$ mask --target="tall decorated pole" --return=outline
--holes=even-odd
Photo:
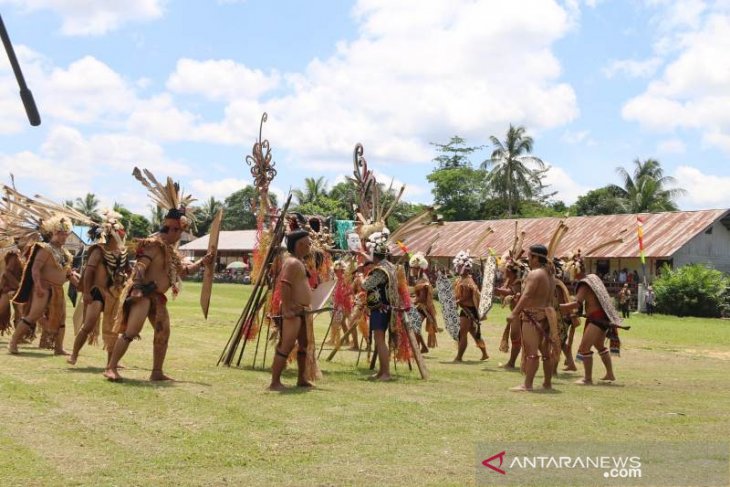
[[[642,264],[642,268],[643,280],[645,286],[646,284],[646,271],[645,258],[643,236],[644,236],[643,227],[644,220],[641,217],[637,216],[637,236],[639,245],[640,259]]]
[[[263,125],[269,117],[265,111],[261,117],[259,136],[252,148],[252,154],[246,156],[246,162],[249,166],[258,194],[258,201],[253,202],[255,207],[257,222],[257,237],[253,257],[251,280],[255,281],[263,266],[264,260],[271,242],[271,233],[268,225],[270,212],[269,203],[269,185],[277,173],[272,158],[269,140],[262,140],[262,131]]]

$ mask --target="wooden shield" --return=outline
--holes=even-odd
[[[459,340],[459,328],[460,330],[459,318],[452,281],[442,274],[437,278],[436,287],[439,301],[442,306],[442,312],[447,331],[452,338],[457,341]]]
[[[494,282],[496,271],[496,259],[490,255],[487,258],[484,264],[482,275],[482,284],[480,296],[479,319],[483,320],[492,307]]]
[[[212,223],[210,228],[208,248],[208,253],[212,253],[214,257],[211,262],[204,267],[204,274],[201,291],[200,302],[203,313],[206,320],[208,315],[216,261],[221,222],[223,213],[221,208],[216,215]]]

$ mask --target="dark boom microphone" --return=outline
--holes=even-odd
[[[32,126],[39,126],[41,122],[40,116],[32,94],[26,84],[11,42],[1,16],[0,17],[0,35],[20,89],[20,96],[24,106],[29,121]]]

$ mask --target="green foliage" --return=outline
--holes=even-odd
[[[482,170],[491,168],[487,175],[486,183],[489,190],[507,204],[507,216],[512,216],[519,206],[521,201],[529,201],[541,199],[544,186],[543,181],[549,168],[540,158],[528,155],[533,150],[533,139],[526,135],[526,129],[521,126],[515,127],[510,124],[504,143],[494,136],[489,136],[494,148],[490,158],[481,163]]]
[[[483,214],[483,203],[485,199],[485,185],[486,171],[466,166],[436,169],[427,176],[428,181],[433,184],[432,192],[435,204],[441,207],[439,211],[447,221],[479,220]]]
[[[438,169],[445,169],[465,167],[471,167],[471,163],[468,156],[474,152],[482,148],[484,146],[466,146],[466,140],[458,136],[453,136],[448,144],[430,143],[435,146],[437,152],[441,154],[432,160],[437,163]]]
[[[330,189],[328,196],[340,203],[347,215],[345,219],[354,219],[353,208],[357,206],[358,202],[358,195],[354,184],[350,179],[337,184]]]
[[[224,214],[221,227],[222,230],[234,230],[255,229],[257,225],[255,210],[259,196],[258,190],[253,186],[247,186],[233,193],[226,198],[224,202]],[[272,207],[277,205],[275,194],[269,193],[269,202]]]
[[[349,214],[344,206],[342,202],[324,195],[320,195],[313,201],[300,204],[296,207],[296,211],[306,215],[318,215],[326,217],[334,217],[335,219],[344,220],[350,218]]]
[[[122,215],[122,223],[126,231],[128,238],[144,238],[150,235],[152,229],[151,226],[150,221],[141,215],[133,213],[117,203],[115,203],[113,210]]]
[[[623,187],[612,185],[613,189],[621,195],[623,204],[627,213],[634,213],[668,211],[674,211],[678,209],[674,200],[678,197],[686,194],[685,189],[667,187],[676,183],[675,178],[668,176],[664,176],[660,162],[654,159],[643,161],[635,159],[633,175],[621,166],[616,169],[623,182]]]
[[[84,198],[76,198],[72,206],[77,210],[91,218],[97,216],[99,201],[95,194],[91,193],[87,193]]]
[[[211,225],[216,215],[221,208],[223,208],[223,202],[217,200],[212,196],[204,202],[202,206],[196,209],[195,213],[195,217],[197,221],[196,227],[198,236],[202,236],[208,234]]]
[[[566,206],[562,201],[547,203],[541,203],[537,201],[521,201],[518,210],[518,216],[527,218],[550,217],[565,217],[571,215],[571,209]]]
[[[581,216],[608,215],[627,213],[622,198],[622,191],[612,185],[603,187],[593,190],[579,197],[574,205],[573,209],[576,215]]]
[[[654,285],[657,301],[657,308],[660,312],[680,316],[720,317],[727,290],[730,281],[723,273],[702,264],[690,264],[674,270],[665,265],[662,269],[661,276],[655,281]]]

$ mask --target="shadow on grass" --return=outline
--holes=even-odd
[[[100,374],[107,370],[103,367],[92,367],[94,366],[78,367],[72,366],[68,365],[70,366],[66,370],[67,372],[78,373],[89,373]]]
[[[20,348],[18,354],[11,354],[7,352],[7,348],[4,353],[11,356],[22,357],[28,357],[39,358],[43,357],[50,358],[57,357],[61,356],[54,355],[52,351],[48,350],[49,351],[42,351],[35,349],[36,350],[31,350]]]

